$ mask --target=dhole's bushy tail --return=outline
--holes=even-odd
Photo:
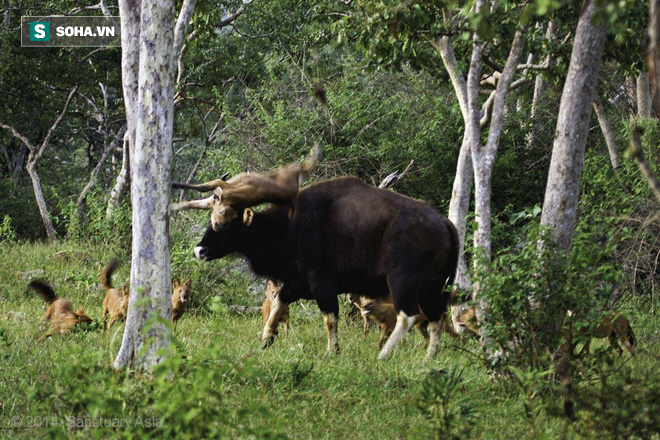
[[[111,282],[111,278],[119,263],[117,259],[113,259],[102,271],[100,275],[100,282],[101,286],[107,290],[112,289],[113,287]]]
[[[57,296],[52,288],[46,281],[37,279],[30,282],[29,287],[33,289],[43,300],[49,304],[57,300]]]

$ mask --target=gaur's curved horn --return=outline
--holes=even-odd
[[[226,181],[222,179],[216,179],[205,183],[197,184],[192,184],[180,182],[172,182],[172,188],[179,189],[191,189],[196,190],[202,192],[206,192],[211,191],[218,187],[223,187],[226,185]]]
[[[214,202],[214,196],[209,197],[204,199],[199,200],[187,201],[182,202],[173,204],[170,207],[170,211],[173,212],[180,210],[187,209],[197,209],[212,210]]]

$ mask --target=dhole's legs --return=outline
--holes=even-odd
[[[281,295],[279,295],[272,300],[270,311],[270,314],[264,327],[262,338],[262,348],[264,349],[270,346],[274,341],[275,336],[277,333],[277,328],[282,314],[285,308],[285,304],[281,301]]]

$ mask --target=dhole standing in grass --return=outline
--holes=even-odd
[[[180,283],[179,279],[174,279],[172,285],[173,289],[172,302],[172,317],[174,326],[176,327],[178,321],[183,314],[185,312],[190,295],[191,279],[189,279],[183,284]]]
[[[270,315],[272,305],[278,295],[282,289],[283,285],[282,283],[277,283],[271,279],[267,279],[266,286],[266,298],[262,305],[263,326],[265,326]],[[289,324],[289,306],[286,304],[279,319],[278,323],[282,323],[284,327],[283,329],[284,337],[288,336]]]
[[[93,320],[86,315],[84,309],[80,308],[75,312],[71,302],[65,299],[58,298],[51,286],[46,282],[42,280],[33,280],[28,286],[36,291],[43,300],[49,304],[42,318],[41,322],[50,321],[50,327],[43,336],[38,339],[39,342],[54,334],[59,334],[63,335],[71,331],[77,325],[84,322],[89,323]]]
[[[112,286],[111,278],[118,264],[118,260],[113,260],[102,270],[100,277],[100,284],[107,291],[102,306],[101,322],[103,322],[108,314],[110,317],[107,324],[107,330],[109,330],[117,319],[121,319],[125,320],[127,314],[129,295],[128,284],[123,287],[122,291]]]

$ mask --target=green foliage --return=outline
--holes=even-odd
[[[470,386],[471,379],[464,377],[464,368],[452,367],[447,371],[441,370],[430,370],[421,384],[418,408],[434,428],[436,439],[458,439],[465,436],[469,436],[478,413],[476,406],[466,392],[466,388]]]
[[[659,322],[650,315],[650,303],[640,303],[624,312],[632,322],[641,347],[637,357],[620,373],[621,359],[601,341],[592,341],[592,354],[572,362],[576,421],[567,421],[559,409],[562,400],[553,382],[544,387],[543,375],[520,364],[519,368],[533,378],[521,381],[493,381],[471,352],[480,352],[477,343],[445,339],[437,359],[424,366],[423,340],[416,333],[408,335],[388,362],[376,361],[379,332],[375,326],[363,338],[362,323],[342,319],[339,327],[340,355],[322,359],[327,338],[315,303],[301,300],[291,306],[291,331],[268,350],[260,351],[261,316],[236,316],[225,306],[225,295],[235,304],[256,305],[263,299],[263,290],[253,293],[243,286],[218,284],[218,279],[240,269],[240,265],[222,261],[198,262],[191,255],[178,257],[175,273],[193,275],[193,300],[178,325],[166,361],[151,374],[135,371],[116,372],[110,367],[122,341],[123,323],[119,323],[108,333],[91,327],[63,337],[55,336],[40,344],[34,342],[46,330],[38,323],[46,304],[25,286],[36,275],[50,280],[57,293],[94,317],[99,316],[103,293],[95,284],[100,270],[110,258],[128,250],[77,240],[48,245],[21,242],[3,247],[0,253],[0,279],[5,280],[0,295],[0,358],[4,364],[0,382],[0,400],[3,404],[2,428],[6,428],[14,416],[20,417],[22,429],[3,429],[3,435],[13,438],[51,437],[56,438],[265,438],[272,437],[336,439],[341,438],[476,438],[501,439],[529,437],[530,423],[524,404],[528,400],[535,415],[537,437],[560,438],[567,422],[569,435],[590,438],[606,430],[649,439],[657,390],[657,348],[653,343]],[[92,427],[91,422],[114,421],[132,424],[130,428]],[[129,272],[127,263],[120,266],[114,280],[123,280]],[[191,226],[180,217],[173,227],[178,233]],[[219,311],[212,310],[213,297],[225,308]],[[58,252],[69,256],[64,261],[54,256]],[[603,389],[599,381],[601,372],[607,382]]]
[[[543,408],[542,394],[548,392],[553,392],[552,387],[553,383],[548,381],[548,377],[553,373],[553,369],[542,371],[532,369],[524,370],[509,364],[507,371],[511,373],[515,379],[514,383],[518,389],[518,397],[521,401],[525,414],[529,421],[530,431],[530,435],[533,439],[537,433],[537,420]]]
[[[565,315],[569,309],[587,325],[597,326],[602,318],[604,309],[609,308],[613,288],[621,282],[622,272],[611,259],[617,247],[617,238],[611,237],[604,243],[594,241],[593,225],[581,225],[576,233],[571,251],[567,253],[555,247],[547,232],[537,226],[531,225],[520,249],[504,249],[494,260],[492,264],[485,263],[475,277],[488,305],[488,315],[481,328],[487,340],[494,344],[489,350],[500,353],[494,360],[525,368],[544,370],[548,368],[550,361],[549,353],[554,353],[564,342],[562,330]],[[494,364],[497,369],[502,365]]]
[[[106,212],[107,202],[105,193],[93,192],[88,196],[82,210],[79,210],[74,201],[69,201],[67,205],[61,208],[63,215],[63,222],[67,225],[66,229],[69,239],[87,241],[91,238],[100,243],[111,243],[115,245],[124,246],[130,245],[131,229],[132,222],[130,200],[126,199],[115,208],[111,217],[107,217]]]
[[[14,243],[17,238],[16,233],[12,226],[12,221],[10,215],[5,215],[2,220],[2,222],[0,225],[0,243]]]
[[[610,439],[630,438],[639,439],[657,438],[660,423],[658,412],[660,405],[660,378],[656,367],[641,373],[629,365],[623,365],[617,368],[612,368],[612,360],[602,356],[592,367],[587,375],[578,384],[575,399],[578,410],[576,416],[577,421],[575,427],[580,436]],[[657,363],[660,359],[656,357],[652,362]]]

